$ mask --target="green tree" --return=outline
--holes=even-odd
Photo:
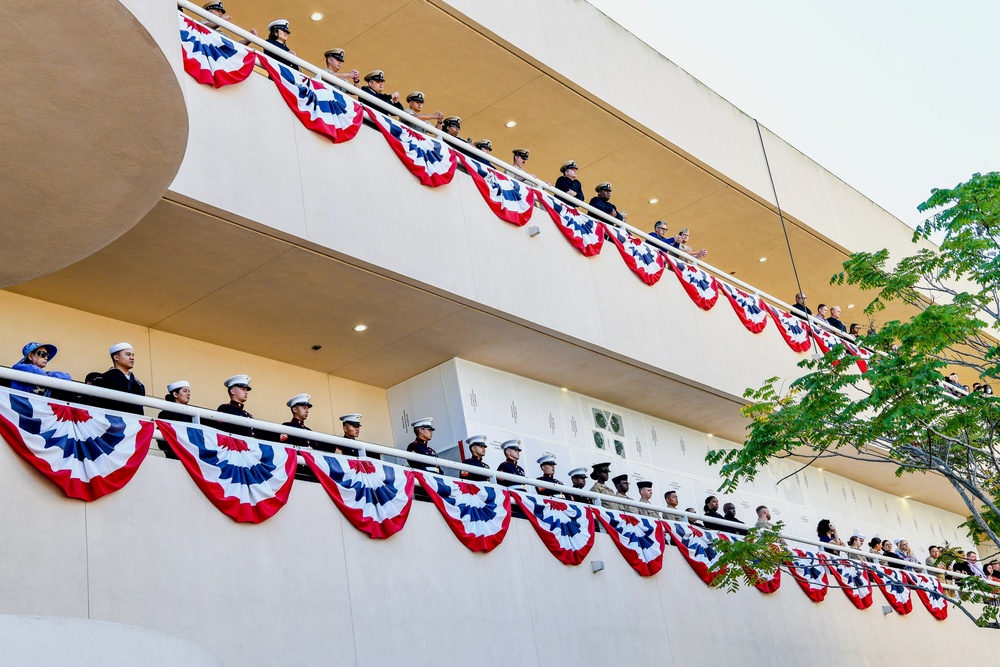
[[[743,481],[749,481],[773,458],[795,455],[813,460],[836,456],[866,464],[894,466],[896,474],[940,475],[950,482],[969,510],[967,525],[974,540],[989,540],[1000,549],[1000,512],[997,502],[1000,485],[1000,399],[980,393],[958,396],[942,382],[945,366],[964,366],[986,381],[998,377],[997,361],[1000,353],[995,336],[1000,317],[1000,173],[979,174],[951,189],[938,189],[918,208],[929,216],[914,234],[916,252],[892,264],[887,250],[854,253],[831,282],[858,286],[873,296],[865,311],[872,315],[905,303],[910,319],[887,321],[878,332],[863,336],[863,345],[874,352],[864,373],[859,373],[855,358],[840,344],[821,358],[800,362],[806,372],[782,394],[776,377],[744,394],[750,401],[742,411],[751,421],[743,448],[710,452],[708,461],[722,466],[723,490],[732,491]],[[935,250],[922,243],[933,238],[941,243]]]

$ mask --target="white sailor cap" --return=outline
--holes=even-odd
[[[249,375],[243,374],[232,376],[224,381],[224,385],[226,388],[230,388],[234,386],[239,386],[251,390],[250,383],[251,379]]]
[[[512,439],[502,443],[502,449],[505,450],[510,449],[514,449],[518,451],[522,451],[521,445],[521,441],[518,439]]]
[[[542,465],[549,464],[556,465],[556,457],[551,454],[545,454],[537,459],[537,463],[541,466]]]
[[[487,440],[487,435],[474,435],[466,437],[466,444],[470,446],[470,447],[475,445],[482,446],[486,446]]]
[[[109,348],[109,352],[110,356],[113,356],[119,352],[128,349],[132,349],[132,344],[125,342],[121,342],[113,345]]]
[[[301,393],[289,399],[285,404],[290,408],[303,404],[310,408],[313,407],[311,403],[311,395],[307,393]]]
[[[288,19],[278,19],[268,24],[268,30],[272,31],[276,29],[281,29],[290,35],[289,24]]]
[[[190,383],[185,380],[181,380],[174,382],[167,385],[167,392],[172,393],[182,388],[190,388]]]
[[[411,425],[414,429],[426,427],[433,431],[436,429],[432,426],[433,418],[429,417],[427,418],[422,418],[411,422]]]
[[[586,477],[587,473],[586,467],[579,467],[569,471],[568,475],[570,478],[578,476]]]
[[[350,414],[346,414],[339,417],[339,420],[344,423],[353,424],[360,426],[361,424],[362,415],[358,413],[354,413]]]

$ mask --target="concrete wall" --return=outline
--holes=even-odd
[[[176,461],[148,457],[128,487],[90,504],[69,500],[4,445],[0,445],[0,512],[8,519],[0,524],[0,614],[64,616],[140,626],[203,646],[227,665],[453,665],[469,663],[503,666],[603,664],[654,665],[882,665],[887,650],[898,664],[945,661],[960,646],[964,660],[988,664],[1000,658],[1000,636],[975,627],[959,612],[938,623],[918,603],[910,616],[882,615],[880,600],[868,611],[858,611],[835,589],[822,604],[812,604],[789,578],[771,597],[750,589],[733,594],[707,589],[671,547],[657,577],[641,578],[630,569],[605,535],[598,535],[589,560],[603,560],[607,568],[594,575],[588,562],[572,569],[553,559],[526,522],[514,520],[504,543],[488,555],[470,553],[457,541],[432,505],[416,503],[404,531],[385,541],[373,541],[347,524],[319,486],[296,482],[286,507],[263,525],[237,525],[210,505]]]
[[[215,91],[189,78],[183,83],[192,126],[185,160],[170,190],[185,203],[249,226],[261,228],[318,251],[437,292],[461,302],[646,367],[659,369],[735,398],[770,376],[797,377],[796,363],[803,357],[789,350],[772,322],[759,336],[747,332],[723,296],[709,313],[696,307],[669,270],[657,285],[648,288],[629,270],[609,241],[599,257],[585,258],[567,242],[543,210],[536,209],[530,224],[542,228],[538,237],[502,221],[490,211],[468,176],[459,172],[451,184],[434,189],[422,186],[401,164],[377,130],[366,126],[352,141],[336,145],[303,127],[266,79],[254,76],[242,84]],[[226,142],[216,141],[219,118],[226,118]],[[248,157],[266,155],[266,167]],[[663,331],[669,331],[669,345],[663,344]]]
[[[90,371],[105,371],[111,366],[107,348],[120,341],[131,342],[136,352],[135,375],[145,384],[147,395],[164,398],[167,384],[185,378],[192,384],[192,404],[213,408],[229,400],[223,381],[232,375],[244,373],[251,375],[253,389],[246,409],[257,418],[282,423],[291,416],[285,402],[298,393],[311,393],[313,405],[308,423],[311,428],[328,433],[341,434],[339,415],[359,412],[364,415],[364,438],[377,442],[391,442],[387,401],[383,389],[230,349],[18,295],[0,291],[0,312],[4,312],[4,323],[0,330],[0,350],[4,350],[4,365],[12,365],[20,359],[19,352],[28,341],[51,342],[57,346],[58,354],[48,369],[69,372],[74,379],[82,381]]]

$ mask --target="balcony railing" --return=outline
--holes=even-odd
[[[305,432],[300,429],[257,419],[249,419],[194,406],[148,397],[141,397],[100,387],[23,372],[0,366],[0,381],[17,381],[42,387],[69,395],[77,395],[188,415],[197,423],[207,420],[299,438],[307,437],[311,440],[358,451],[359,458],[373,454],[395,457],[407,463],[413,462],[487,477],[494,484],[501,480],[524,486],[556,492],[569,497],[575,496],[590,499],[597,508],[605,501],[637,510],[653,510],[663,516],[673,516],[678,520],[699,521],[736,532],[749,527],[745,524],[679,510],[663,505],[644,503],[627,498],[603,495],[582,489],[463,464],[446,459],[421,455],[388,446],[340,437],[316,431]],[[867,552],[844,546],[833,546],[818,540],[782,532],[780,536],[785,540],[849,558],[856,557],[860,562],[877,560],[889,566],[922,571],[956,580],[969,576],[934,567]],[[49,402],[64,405],[75,405],[69,401],[49,398]],[[308,449],[285,443],[284,446],[300,452]],[[954,584],[943,583],[945,589],[958,590]]]
[[[473,156],[478,160],[491,165],[565,202],[571,206],[586,211],[588,215],[608,225],[616,227],[642,239],[650,245],[714,276],[737,286],[769,303],[793,314],[797,313],[793,306],[679,249],[669,246],[642,230],[609,216],[603,212],[520,169],[476,148],[472,145],[443,131],[368,94],[351,84],[326,72],[324,68],[281,50],[234,24],[206,11],[186,0],[176,0],[179,7],[246,40],[268,54],[288,63],[293,63],[313,76],[355,97],[367,105],[395,117],[400,121],[440,140],[462,153]],[[814,317],[802,315],[801,319],[808,319],[811,324],[844,340],[856,343],[856,338]],[[810,334],[811,345],[816,346],[815,338]]]

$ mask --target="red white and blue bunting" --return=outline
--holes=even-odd
[[[326,492],[352,525],[374,539],[385,539],[401,531],[407,520],[412,503],[415,481],[414,472],[401,467],[372,459],[323,454],[317,462],[311,452],[301,451],[307,465],[316,475]]]
[[[238,522],[261,523],[275,514],[285,505],[293,482],[296,464],[296,453],[294,449],[240,438],[200,425],[176,425],[157,419],[156,425],[193,480],[209,500],[222,512]]]
[[[634,515],[628,512],[602,509],[597,511],[599,519],[621,554],[632,568],[642,576],[652,576],[661,570],[665,546],[664,532],[661,521],[651,517]]]
[[[306,128],[325,136],[335,143],[347,142],[355,137],[363,124],[363,106],[352,98],[348,97],[332,86],[319,79],[313,78],[292,69],[285,65],[261,55],[259,61],[277,87],[278,91],[293,113]]]
[[[459,157],[480,193],[492,211],[501,219],[521,227],[530,220],[534,209],[536,191],[527,185],[512,178],[473,158],[459,154]]]
[[[792,547],[793,558],[787,564],[790,573],[810,599],[815,602],[822,602],[829,590],[827,569],[824,555]]]
[[[256,52],[179,12],[180,34],[184,67],[185,71],[200,83],[218,88],[244,81],[253,71],[256,60]]]
[[[711,310],[718,300],[720,290],[718,282],[715,277],[696,266],[680,260],[676,260],[664,255],[673,270],[678,277],[684,289],[697,306],[705,310]]]
[[[99,408],[81,408],[58,403],[42,397],[0,389],[0,434],[20,456],[63,490],[68,497],[86,501],[92,501],[118,490],[130,481],[148,452],[153,432],[153,424],[136,416],[112,414]]]
[[[502,542],[508,530],[511,514],[511,499],[507,491],[486,483],[472,483],[428,473],[415,473],[448,525],[461,542],[472,551],[485,553],[493,550]]]
[[[515,180],[487,164],[460,154],[439,139],[427,136],[394,119],[361,104],[325,82],[297,72],[240,44],[180,13],[179,17],[185,70],[198,81],[218,87],[240,82],[248,77],[257,61],[268,71],[285,101],[307,128],[329,137],[335,143],[349,141],[361,128],[363,113],[367,114],[404,165],[426,186],[437,187],[452,182],[459,159],[463,161],[478,190],[498,217],[519,226],[526,224],[533,212],[533,200],[540,199],[552,219],[569,242],[587,257],[600,253],[606,233],[612,238],[626,264],[649,286],[659,281],[668,261],[692,299],[703,309],[712,309],[721,289],[748,331],[758,333],[765,328],[768,313],[779,326],[779,332],[795,352],[808,352],[812,337],[816,337],[821,349],[841,340],[836,335],[814,333],[798,318],[719,280],[702,269],[679,260],[671,260],[656,248],[616,226],[593,219],[545,192]],[[843,341],[848,350],[858,358],[857,363],[862,372],[866,371],[870,352]]]
[[[859,609],[866,609],[873,604],[873,589],[864,565],[857,561],[842,557],[831,557],[827,559],[827,564],[837,583],[851,602]]]
[[[595,522],[592,508],[572,502],[515,491],[511,494],[521,508],[543,543],[557,559],[567,565],[575,566],[583,562],[593,547],[595,536]]]
[[[832,332],[826,329],[811,323],[809,325],[812,334],[815,339],[820,350],[825,354],[838,345],[842,343],[842,339]]]
[[[652,286],[661,278],[666,266],[665,254],[660,251],[640,238],[633,236],[626,231],[613,225],[604,225],[605,229],[617,247],[624,261],[639,277],[646,284]]]
[[[768,318],[767,308],[758,295],[751,295],[734,286],[722,281],[718,281],[723,293],[731,303],[739,319],[751,333],[760,333],[765,328]]]
[[[768,311],[777,325],[782,336],[791,349],[796,352],[807,352],[811,346],[810,334],[805,321],[800,318],[778,308],[765,304]]]
[[[856,363],[861,373],[867,372],[868,368],[868,362],[871,357],[871,352],[864,348],[858,346],[846,340],[841,340],[848,353],[857,358]]]
[[[440,139],[432,139],[400,123],[393,119],[365,106],[365,110],[397,156],[410,172],[416,176],[424,186],[437,187],[450,183],[456,171],[457,163],[456,152]]]
[[[911,590],[901,571],[879,563],[875,563],[869,566],[870,576],[882,591],[886,599],[895,611],[902,615],[912,612],[912,603]]]
[[[686,522],[674,521],[663,522],[670,534],[671,540],[694,571],[705,583],[711,585],[715,578],[724,573],[725,569],[715,569],[720,556],[714,547],[715,540],[729,540],[729,535],[704,529]]]
[[[543,205],[553,221],[568,241],[585,256],[595,256],[599,254],[603,246],[605,235],[605,224],[582,213],[577,208],[569,206],[556,198],[543,191],[539,191]]]
[[[938,620],[945,620],[948,615],[948,603],[945,597],[940,580],[930,574],[915,572],[905,572],[904,575],[914,586],[918,596],[930,614]]]

